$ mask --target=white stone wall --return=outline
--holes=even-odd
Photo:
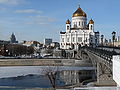
[[[84,28],[86,26],[87,22],[87,18],[85,17],[80,16],[76,17],[72,17],[72,28],[74,28],[76,24],[77,28]]]
[[[116,55],[114,56],[113,57],[113,78],[118,85],[119,88],[120,86],[120,55]]]
[[[84,46],[86,43],[89,47],[90,39],[90,33],[94,34],[93,33],[93,31],[89,30],[71,30],[71,32],[67,32],[64,34],[59,35],[61,36],[60,39],[61,44],[60,42],[61,45],[62,43],[61,48],[63,49],[67,49],[72,48],[72,44],[74,44],[75,49],[78,49],[79,45]]]

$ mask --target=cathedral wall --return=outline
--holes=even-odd
[[[84,28],[86,26],[87,22],[87,18],[85,17],[80,17],[82,16],[78,17],[72,17],[72,28],[77,28],[75,27],[80,28]]]

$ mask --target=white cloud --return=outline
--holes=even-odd
[[[16,5],[25,3],[25,0],[0,0],[0,4],[7,4]]]
[[[47,17],[47,16],[40,16],[39,14],[38,16],[30,16],[28,18],[29,21],[28,22],[26,22],[26,24],[38,24],[38,25],[47,25],[50,24],[56,21],[56,20],[55,18]],[[30,22],[29,22],[30,21]]]
[[[15,13],[43,13],[41,11],[33,9],[27,9],[23,10],[16,10]]]

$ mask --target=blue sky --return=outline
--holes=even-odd
[[[120,0],[0,0],[0,39],[3,40],[9,40],[11,34],[14,32],[18,41],[27,40],[34,40],[42,42],[44,38],[53,38],[54,41],[59,41],[59,32],[61,31],[65,31],[65,23],[68,18],[71,20],[72,15],[77,8],[78,8],[78,4],[80,4],[80,7],[85,11],[87,15],[88,21],[92,18],[94,20],[95,24],[95,31],[100,31],[100,33],[105,35],[106,38],[111,38],[111,33],[113,30],[117,32],[117,36],[118,34],[120,37]]]

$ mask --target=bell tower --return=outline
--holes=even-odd
[[[91,19],[89,22],[89,30],[95,31],[94,30],[94,21]]]
[[[71,24],[70,20],[68,19],[66,22],[66,32],[70,32]]]

